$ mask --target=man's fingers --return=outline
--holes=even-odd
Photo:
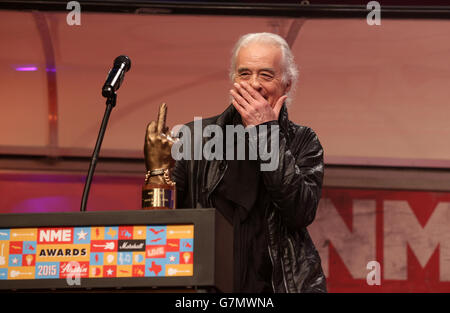
[[[162,133],[165,131],[166,125],[165,127],[167,112],[167,107],[166,103],[162,103],[159,108],[159,110],[157,120],[157,126],[156,130],[158,134]]]
[[[235,101],[236,101],[237,105],[241,107],[244,110],[246,110],[246,106],[248,106],[248,104],[246,100],[238,93],[234,90],[230,90],[230,93]]]
[[[246,114],[246,112],[241,105],[239,105],[237,101],[234,99],[232,99],[232,103],[233,105],[239,113],[241,116],[241,118],[243,114]]]
[[[234,83],[234,86],[241,96],[249,103],[251,103],[254,99],[255,101],[255,97],[254,97],[244,88],[239,84],[238,83]]]
[[[252,98],[259,101],[263,101],[265,100],[263,96],[251,86],[248,83],[243,81],[243,82],[240,83],[241,89],[248,93]]]
[[[287,96],[285,95],[283,96],[281,96],[278,100],[273,109],[275,114],[276,114],[277,118],[278,118],[280,111],[284,103],[287,98]]]

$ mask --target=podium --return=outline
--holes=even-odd
[[[233,227],[216,209],[178,209],[171,210],[102,211],[86,212],[14,214],[0,214],[0,290],[55,290],[60,291],[133,290],[143,292],[175,291],[180,292],[231,292],[233,285]]]

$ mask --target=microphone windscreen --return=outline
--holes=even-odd
[[[124,69],[126,73],[131,67],[131,61],[129,57],[125,55],[119,55],[114,61],[114,66],[119,65],[120,67],[120,64],[125,63],[125,67]]]

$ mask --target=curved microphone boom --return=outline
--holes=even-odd
[[[102,95],[107,98],[106,105],[106,110],[102,122],[96,144],[92,156],[90,165],[86,179],[81,204],[80,211],[86,211],[86,206],[93,175],[95,169],[104,135],[111,111],[116,104],[116,99],[117,97],[116,92],[119,88],[123,80],[125,72],[129,70],[131,66],[131,61],[128,56],[122,55],[114,60],[113,68],[109,71],[107,79],[102,89]]]

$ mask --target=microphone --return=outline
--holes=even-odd
[[[114,60],[114,65],[109,73],[106,81],[102,89],[102,95],[107,98],[106,103],[106,108],[100,128],[95,147],[92,156],[83,192],[80,210],[82,212],[86,211],[88,197],[93,176],[96,166],[101,146],[111,112],[114,107],[115,108],[117,96],[115,92],[118,90],[124,77],[125,72],[129,70],[131,66],[131,61],[127,56],[121,55]]]
[[[124,77],[124,74],[130,69],[131,65],[131,61],[129,57],[124,55],[120,55],[114,60],[113,67],[109,72],[106,80],[104,85],[102,89],[102,96],[106,98],[111,98],[115,92],[119,89]]]

